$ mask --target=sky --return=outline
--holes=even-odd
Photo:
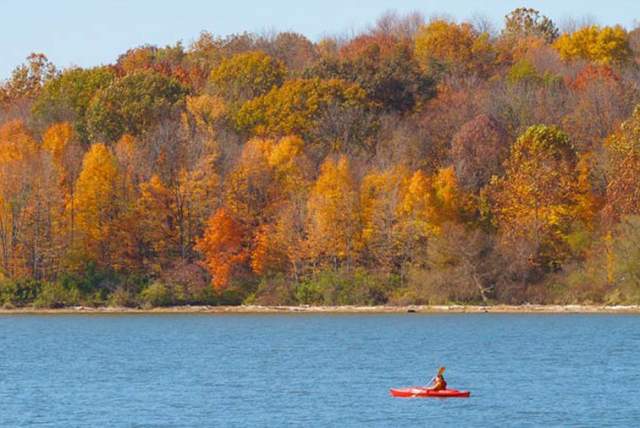
[[[569,17],[580,19],[586,17],[602,25],[619,24],[630,27],[640,18],[640,0],[541,0],[528,2],[505,0],[325,0],[319,1],[297,0],[123,0],[38,0],[32,1],[0,0],[0,12],[4,18],[0,28],[0,81],[8,78],[12,70],[32,52],[43,52],[59,69],[75,65],[85,67],[114,62],[120,54],[133,47],[148,44],[163,46],[181,41],[187,46],[204,30],[222,36],[239,32],[296,31],[316,41],[323,36],[348,34],[364,29],[386,11],[393,10],[400,12],[419,11],[426,16],[446,14],[459,21],[477,15],[486,16],[499,27],[505,14],[517,7],[524,6],[536,8],[559,24]]]

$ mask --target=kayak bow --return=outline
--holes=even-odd
[[[465,398],[470,396],[470,391],[461,391],[453,389],[449,389],[436,391],[422,387],[409,387],[407,388],[394,388],[390,389],[391,396],[401,398],[428,398],[432,397],[437,398]]]

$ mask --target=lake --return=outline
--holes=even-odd
[[[75,426],[143,427],[240,426],[480,426],[636,426],[640,420],[640,315],[413,314],[347,315],[308,314],[264,315],[234,314],[125,315],[0,315],[0,426],[70,427]],[[469,399],[395,399],[389,396],[388,388],[426,384],[441,364],[447,367],[446,377],[449,387],[473,391]]]

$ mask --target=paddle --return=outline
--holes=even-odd
[[[428,389],[434,382],[436,378],[434,378],[436,377],[432,378],[428,385],[426,386],[420,387],[423,389]],[[418,392],[414,393],[413,393],[411,397],[414,398],[420,393]],[[416,388],[415,388],[413,389],[418,389]]]

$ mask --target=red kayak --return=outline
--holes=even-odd
[[[461,391],[453,389],[449,389],[436,391],[428,389],[424,387],[409,387],[407,388],[390,389],[391,396],[405,398],[427,398],[431,397],[440,398],[451,398],[455,397],[460,398],[465,398],[470,396],[470,391]]]

